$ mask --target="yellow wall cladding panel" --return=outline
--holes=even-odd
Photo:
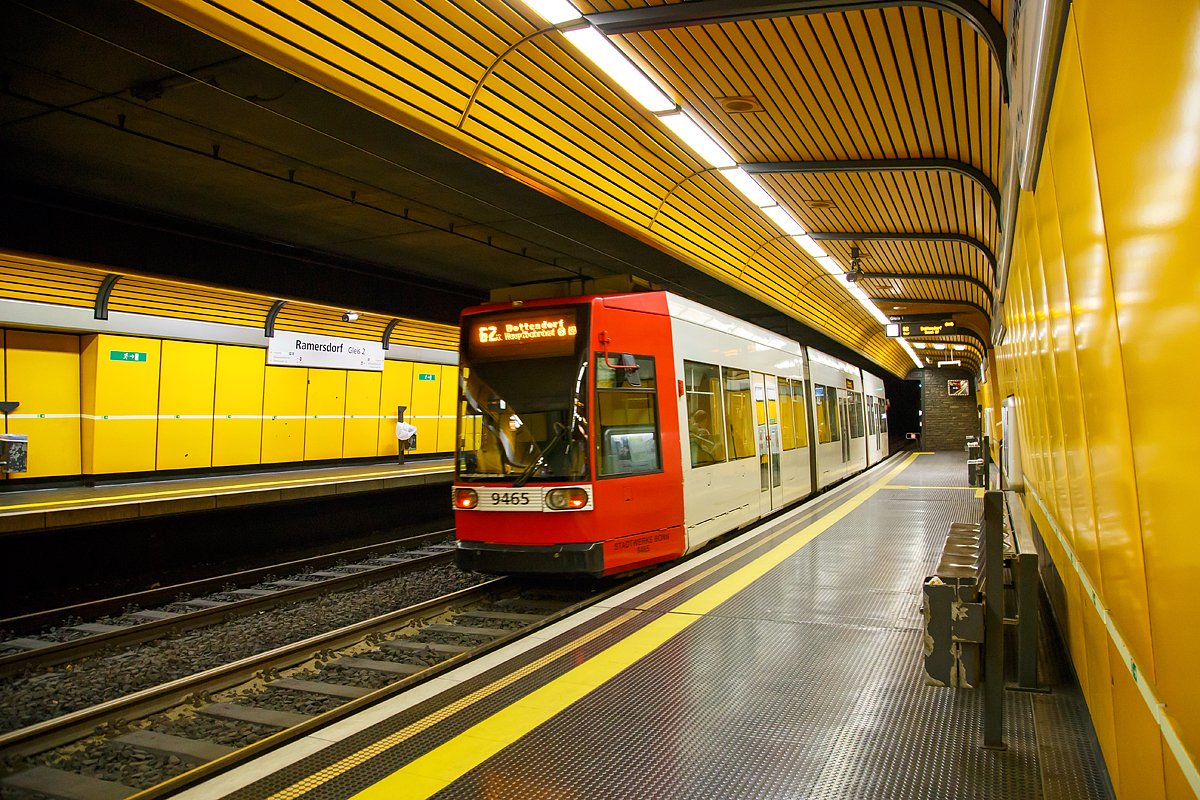
[[[211,467],[217,344],[163,340],[162,344],[156,469],[160,470]]]
[[[19,402],[20,406],[9,416],[7,432],[25,434],[29,437],[28,471],[19,477],[79,475],[81,467],[80,380],[80,341],[79,336],[12,330],[4,332],[5,352],[3,375],[7,389],[5,398]]]
[[[300,461],[304,460],[307,389],[307,368],[267,366],[264,371],[264,376],[261,463],[271,463]]]
[[[1105,597],[1144,670],[1153,676],[1155,659],[1150,646],[1150,625],[1138,503],[1121,346],[1110,272],[1105,211],[1101,200],[1084,81],[1073,24],[1068,27],[1055,94],[1055,112],[1047,136],[1060,203],[1062,238],[1073,305],[1083,398],[1088,428],[1100,547],[1101,574],[1092,576],[1103,588]]]
[[[230,345],[217,345],[214,403],[212,466],[216,467],[260,463],[262,448],[262,416],[264,403],[265,349]]]
[[[454,452],[456,448],[456,407],[458,396],[458,367],[451,365],[441,365],[439,413],[437,444],[437,452]]]
[[[0,298],[12,299],[81,307],[94,307],[97,292],[106,274],[100,271],[31,257],[0,253]]]
[[[1185,461],[1200,448],[1200,433],[1192,422],[1199,378],[1191,363],[1200,345],[1200,277],[1194,268],[1200,258],[1200,163],[1195,156],[1197,137],[1196,93],[1200,90],[1200,69],[1197,64],[1200,10],[1194,2],[1157,3],[1152,13],[1112,18],[1123,5],[1109,0],[1090,0],[1073,6],[1095,154],[1097,189],[1102,200],[1111,281],[1109,307],[1118,314],[1108,335],[1120,335],[1107,354],[1119,358],[1124,392],[1113,392],[1129,406],[1111,409],[1114,423],[1125,422],[1130,441],[1112,475],[1118,508],[1108,504],[1099,509],[1103,538],[1112,544],[1124,576],[1138,570],[1137,544],[1143,545],[1153,640],[1154,674],[1161,697],[1194,758],[1200,758],[1200,694],[1196,685],[1200,616],[1195,613],[1195,576],[1200,573],[1200,544],[1190,500],[1196,490]],[[1150,389],[1163,375],[1171,375],[1170,392]],[[1109,596],[1106,582],[1106,599],[1116,613],[1123,596]],[[1118,381],[1115,369],[1106,377]],[[1140,542],[1128,541],[1140,531]]]
[[[337,459],[342,457],[343,429],[346,401],[347,370],[310,368],[308,374],[304,455],[305,460]]]
[[[83,416],[83,457],[82,470],[84,474],[150,471],[155,469],[161,342],[155,339],[104,334],[82,336],[81,376],[91,389],[82,393],[81,412]]]
[[[414,364],[408,361],[387,360],[381,379],[381,388],[378,414],[380,418],[378,441],[378,456],[398,455],[398,441],[395,435],[396,418],[398,406],[407,406],[405,420],[411,424],[412,406],[412,387]]]
[[[406,414],[406,420],[418,428],[417,439],[417,448],[412,452],[416,454],[437,452],[439,426],[441,411],[440,399],[443,381],[440,365],[433,365],[425,363],[417,363],[413,365],[412,387],[412,402]]]
[[[380,411],[382,372],[347,371],[344,433],[343,437],[342,454],[344,458],[377,456],[381,426]]]

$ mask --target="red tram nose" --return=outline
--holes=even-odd
[[[457,509],[471,509],[476,507],[478,503],[478,496],[475,490],[467,488],[459,488],[455,490],[454,504]]]

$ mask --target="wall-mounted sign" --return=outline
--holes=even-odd
[[[466,345],[468,356],[473,359],[550,357],[574,354],[577,329],[575,309],[551,308],[543,310],[507,312],[469,317],[467,321]]]
[[[970,392],[970,384],[969,380],[948,380],[948,394],[951,396],[969,396]]]
[[[110,351],[110,361],[119,361],[135,363],[143,363],[147,362],[147,352],[117,351]]]
[[[893,338],[919,336],[938,336],[944,333],[955,333],[955,322],[951,319],[922,322],[910,322],[890,323],[885,326],[885,332],[887,336]]]
[[[333,368],[372,371],[382,371],[384,367],[384,350],[381,343],[377,341],[350,339],[314,334],[276,330],[268,343],[266,365]]]

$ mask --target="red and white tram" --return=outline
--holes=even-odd
[[[834,358],[707,307],[662,291],[490,304],[462,313],[459,443],[453,492],[458,540],[457,561],[464,569],[492,573],[547,572],[607,575],[680,557],[719,535],[745,525],[872,464],[887,454],[885,398],[880,380]],[[876,402],[864,404],[864,391]]]

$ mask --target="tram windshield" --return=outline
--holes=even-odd
[[[508,312],[471,318],[465,331],[460,384],[459,448],[457,455],[457,480],[463,482],[501,482],[521,485],[530,480],[541,482],[579,482],[590,478],[587,420],[588,385],[587,362],[576,345],[586,342],[587,336],[577,336],[576,311],[558,308],[534,312]]]

